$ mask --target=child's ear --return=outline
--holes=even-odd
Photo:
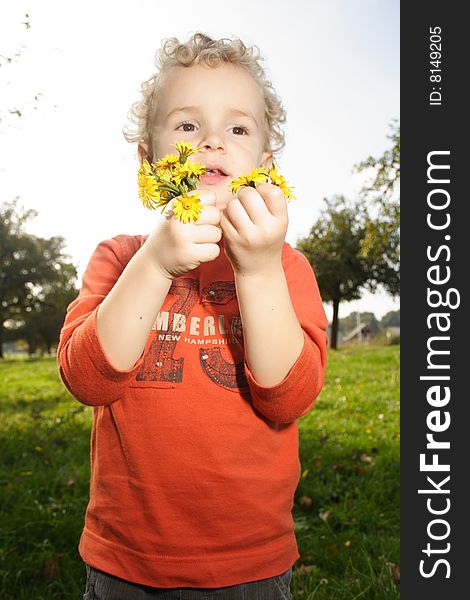
[[[148,147],[146,143],[142,142],[138,144],[138,155],[140,163],[147,159],[150,163],[152,159],[150,156],[148,151]]]
[[[273,156],[271,152],[269,152],[265,151],[262,156],[262,160],[261,165],[264,168],[268,170],[272,167],[273,163]]]

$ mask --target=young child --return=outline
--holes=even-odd
[[[266,183],[229,193],[230,180],[261,166],[268,168],[283,142],[284,111],[270,83],[266,79],[256,47],[248,48],[239,40],[216,40],[197,32],[185,44],[172,37],[160,49],[157,74],[142,85],[142,98],[130,111],[137,131],[125,134],[128,141],[138,142],[138,159],[152,162],[175,150],[175,141],[187,141],[201,150],[189,159],[205,164],[208,169],[197,191],[204,205],[199,221],[182,223],[168,212],[148,236],[119,235],[98,245],[86,269],[80,294],[68,309],[58,351],[59,370],[67,388],[81,402],[93,407],[90,498],[79,549],[88,571],[86,598],[267,598],[290,598],[291,567],[299,557],[292,515],[293,500],[300,476],[297,419],[309,411],[322,386],[326,362],[326,319],[313,271],[305,257],[284,242],[288,222],[286,201],[280,187]]]

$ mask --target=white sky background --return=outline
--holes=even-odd
[[[388,146],[389,122],[399,116],[399,0],[299,0],[288,3],[275,0],[220,2],[181,0],[166,2],[143,0],[78,2],[54,1],[19,1],[0,4],[0,55],[11,56],[21,49],[18,61],[0,67],[0,110],[3,118],[7,109],[19,107],[24,116],[9,115],[0,122],[0,202],[19,197],[24,207],[37,209],[40,215],[29,223],[28,231],[43,236],[62,235],[81,276],[97,243],[118,233],[145,234],[152,230],[157,215],[141,207],[137,192],[136,173],[139,165],[136,145],[127,143],[121,131],[131,104],[139,99],[140,83],[154,72],[153,59],[162,39],[175,36],[183,40],[197,30],[218,37],[237,35],[247,44],[256,44],[265,58],[264,66],[287,110],[286,147],[278,159],[281,171],[294,187],[298,199],[290,202],[288,241],[294,247],[297,239],[308,234],[323,205],[322,199],[339,193],[353,198],[359,191],[364,176],[352,172],[353,166],[371,155],[379,157]],[[377,318],[400,305],[385,293],[365,294],[360,301],[340,304],[340,317],[354,310],[375,312]],[[24,27],[25,12],[29,14],[30,28]],[[330,305],[326,305],[327,314],[331,318]]]

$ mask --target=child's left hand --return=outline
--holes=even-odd
[[[268,273],[281,265],[281,256],[288,223],[287,204],[282,190],[273,184],[263,183],[254,188],[247,186],[240,189],[236,198],[230,200],[223,212],[220,223],[224,238],[225,252],[236,274],[247,275]]]

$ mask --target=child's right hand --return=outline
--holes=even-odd
[[[168,217],[155,228],[146,241],[142,249],[164,277],[172,280],[196,268],[202,263],[214,260],[220,254],[220,249],[217,243],[221,239],[222,233],[220,226],[221,212],[216,206],[216,194],[206,190],[197,190],[203,207],[198,221],[183,223],[172,216]],[[170,201],[168,211],[172,205]]]

